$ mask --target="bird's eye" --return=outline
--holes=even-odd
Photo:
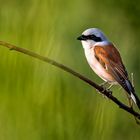
[[[98,42],[102,41],[102,39],[101,38],[94,35],[90,35],[89,38],[90,39],[95,41]]]
[[[94,35],[90,35],[91,40],[92,39],[97,37]]]

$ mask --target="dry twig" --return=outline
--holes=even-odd
[[[29,56],[33,57],[42,61],[44,61],[50,64],[60,68],[61,69],[75,76],[76,77],[77,77],[83,81],[90,85],[96,89],[105,96],[107,97],[113,102],[120,107],[120,108],[129,113],[135,117],[139,120],[140,120],[140,114],[137,112],[132,108],[126,105],[120,101],[115,97],[112,95],[112,91],[105,90],[103,87],[98,85],[94,82],[82,75],[76,72],[70,68],[51,59],[50,59],[47,57],[42,56],[29,50],[22,48],[16,46],[2,41],[0,41],[0,45],[8,48],[11,50],[14,50],[18,52],[23,53]]]

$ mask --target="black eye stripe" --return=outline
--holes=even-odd
[[[93,40],[97,42],[99,42],[103,40],[101,38],[94,35],[89,35],[88,38],[89,39]]]
[[[93,40],[97,42],[99,42],[103,40],[101,38],[96,36],[92,34],[93,35],[89,35],[85,36],[87,35],[83,35],[81,36],[87,40]]]

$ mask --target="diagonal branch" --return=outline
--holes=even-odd
[[[74,71],[70,68],[51,59],[50,59],[47,57],[42,56],[29,50],[22,48],[16,46],[2,41],[0,41],[0,45],[8,48],[11,50],[14,50],[18,52],[23,53],[29,56],[33,57],[42,61],[44,61],[61,69],[71,74],[80,79],[86,83],[90,85],[96,89],[101,93],[107,97],[113,102],[120,107],[120,108],[134,116],[139,120],[140,120],[140,114],[131,108],[124,104],[115,97],[113,96],[111,91],[106,90],[102,87],[98,85],[94,82],[82,75]]]

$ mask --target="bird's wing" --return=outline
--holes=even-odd
[[[128,79],[128,75],[126,70],[125,69],[124,65],[123,65],[121,57],[118,51],[114,46],[113,44],[109,44],[104,46],[96,45],[94,48],[95,56],[99,62],[113,78],[128,92],[128,90],[127,86],[126,81],[130,81]]]
[[[134,88],[129,80],[127,72],[125,69],[124,64],[123,66],[122,60],[118,51],[114,46],[113,44],[108,44],[110,45],[102,46],[98,46],[100,45],[95,46],[94,50],[95,54],[95,56],[100,63],[113,78],[128,92],[126,93],[129,93],[134,102],[138,105],[138,106],[140,110],[140,100],[136,94],[135,95],[135,91]]]

